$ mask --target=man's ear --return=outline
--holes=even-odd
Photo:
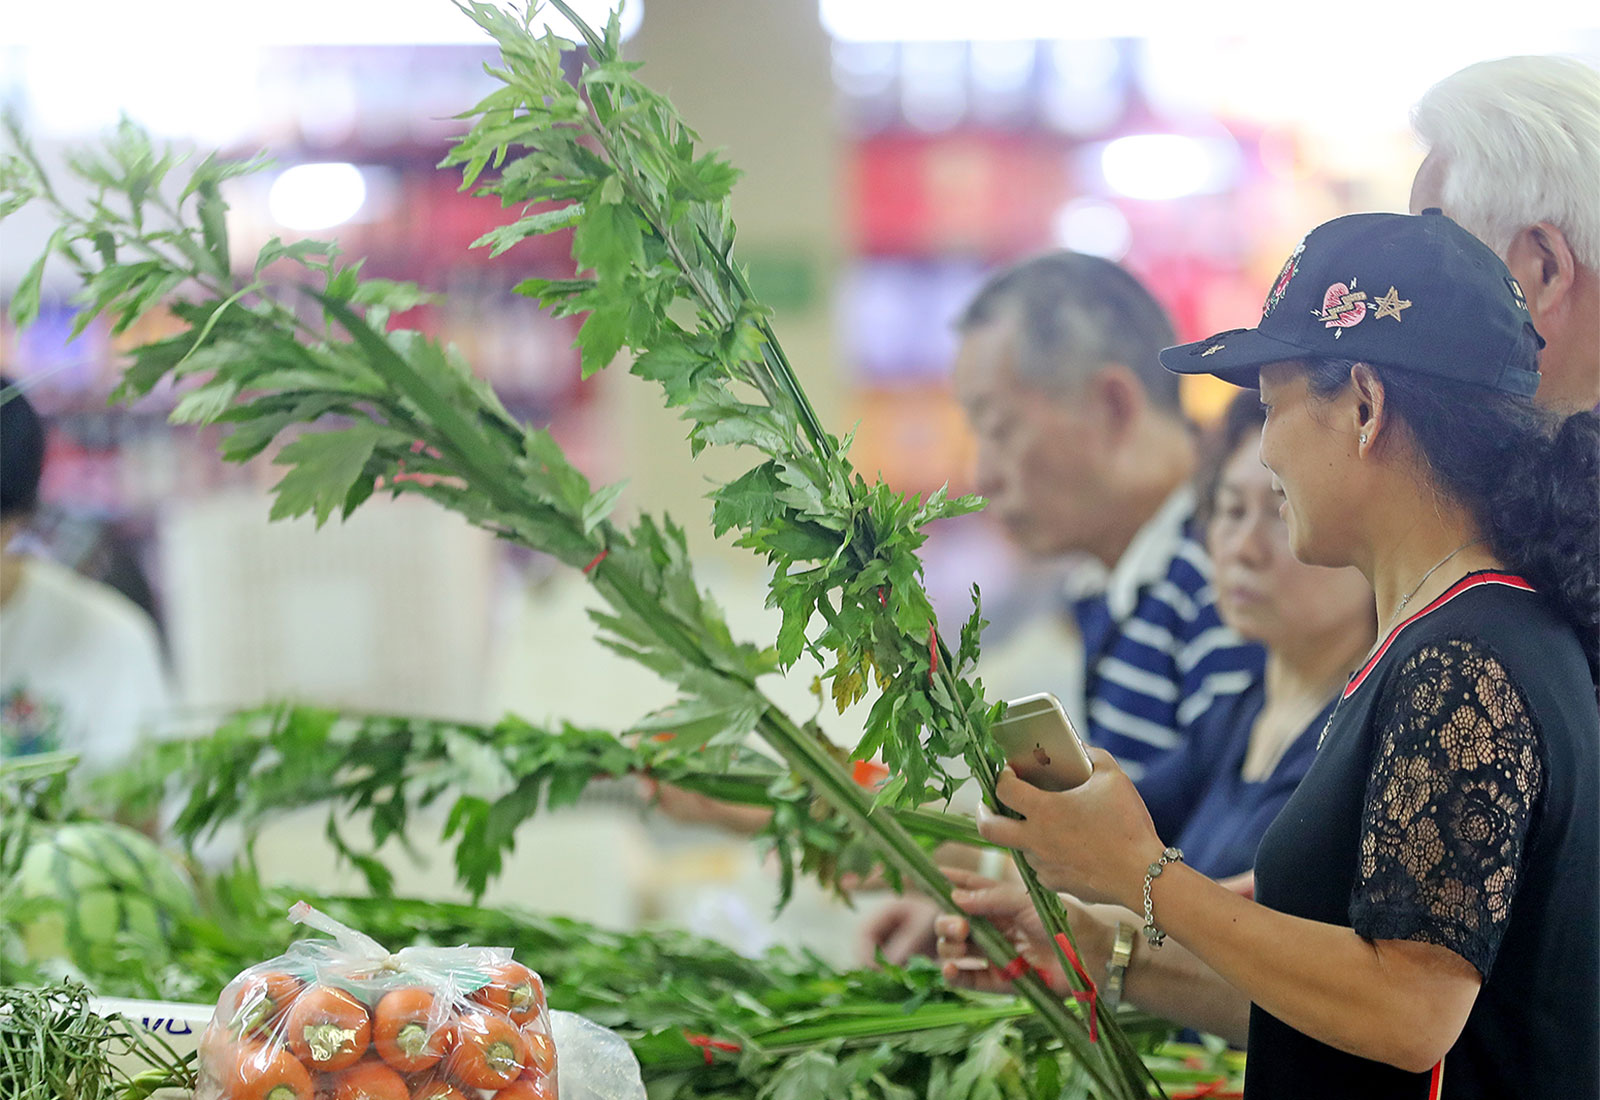
[[[1576,279],[1577,261],[1570,244],[1560,229],[1547,222],[1538,222],[1523,228],[1514,236],[1506,252],[1507,266],[1522,288],[1535,327],[1540,328],[1542,319],[1559,310],[1566,302]]]
[[[1119,443],[1130,437],[1142,418],[1148,402],[1144,388],[1137,376],[1129,367],[1119,363],[1108,363],[1093,376],[1090,390],[1101,417],[1108,442]]]
[[[1367,363],[1356,362],[1351,368],[1349,426],[1356,438],[1358,448],[1364,453],[1377,446],[1392,418],[1387,417],[1383,381]]]

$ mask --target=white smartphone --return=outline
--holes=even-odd
[[[1044,692],[1008,702],[1005,715],[991,726],[993,737],[1005,753],[1007,761],[1019,777],[1033,785],[1049,791],[1069,790],[1085,782],[1094,770],[1086,748],[1059,701],[1052,693]]]

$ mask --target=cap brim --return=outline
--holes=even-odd
[[[1159,353],[1160,363],[1169,371],[1180,374],[1210,374],[1235,385],[1247,388],[1259,388],[1259,368],[1271,363],[1304,358],[1309,354],[1306,349],[1263,335],[1256,329],[1243,329],[1219,334],[1202,341],[1165,348]]]

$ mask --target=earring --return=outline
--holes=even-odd
[[[1361,433],[1359,436],[1359,440],[1360,444],[1364,445],[1368,442],[1368,437],[1366,433]]]

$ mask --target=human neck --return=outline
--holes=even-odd
[[[1373,625],[1362,615],[1339,629],[1314,636],[1298,638],[1290,644],[1273,646],[1269,649],[1264,672],[1264,710],[1296,705],[1299,701],[1315,702],[1317,710],[1361,662],[1362,656],[1373,643]]]
[[[1442,522],[1413,525],[1374,553],[1368,577],[1374,589],[1380,637],[1388,634],[1405,617],[1416,613],[1467,573],[1502,564],[1487,545],[1480,529],[1457,509],[1452,517],[1450,508],[1440,507],[1435,517]]]
[[[1195,446],[1191,434],[1185,429],[1151,417],[1128,444],[1127,454],[1132,456],[1118,492],[1115,506],[1106,509],[1106,525],[1095,545],[1084,548],[1114,569],[1143,527],[1153,519],[1170,496],[1192,478],[1196,462]]]

